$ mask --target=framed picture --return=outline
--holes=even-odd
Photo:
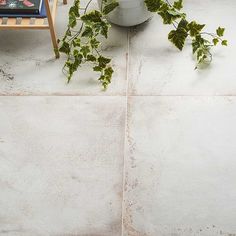
[[[32,14],[30,15],[36,14],[40,14],[42,6],[42,1],[44,0],[0,0],[0,14],[11,14],[15,15],[16,14]]]

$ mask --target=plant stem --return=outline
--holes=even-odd
[[[211,37],[219,39],[221,41],[223,41],[220,37],[215,34],[206,32],[202,32],[201,34],[205,35],[203,34],[208,35],[212,36]]]
[[[83,21],[82,24],[78,32],[72,37],[67,41],[69,42],[78,36],[79,36],[82,31],[84,25]],[[85,8],[84,9],[84,13],[85,15],[89,6],[93,0],[90,0],[87,4]]]
[[[167,4],[171,7],[172,7],[172,4],[168,1],[170,0],[165,0]]]

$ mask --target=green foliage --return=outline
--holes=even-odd
[[[107,38],[110,25],[107,21],[105,17],[118,6],[118,2],[115,0],[103,0],[103,3],[101,11],[96,10],[88,11],[88,8],[91,1],[89,1],[85,8],[80,8],[80,0],[75,0],[72,6],[69,11],[68,24],[64,37],[59,41],[60,45],[59,50],[62,53],[66,54],[67,58],[62,71],[66,74],[68,82],[72,79],[73,75],[83,64],[87,63],[91,63],[94,71],[100,74],[98,79],[101,83],[105,90],[111,82],[112,76],[114,71],[110,65],[111,59],[102,56],[99,49],[100,45],[101,36]]]
[[[221,45],[224,46],[228,46],[228,41],[226,40],[222,40]]]
[[[103,3],[102,13],[106,15],[113,11],[115,8],[119,6],[119,4],[116,0],[112,0],[108,1],[109,0],[104,0]]]
[[[181,27],[179,27],[175,30],[173,30],[169,33],[168,38],[179,50],[182,50],[185,42],[186,37],[187,39],[188,34],[185,28]]]
[[[210,33],[202,31],[206,24],[200,24],[195,21],[188,22],[186,19],[186,14],[180,11],[183,7],[183,0],[177,0],[172,3],[168,0],[145,0],[145,5],[146,3],[147,9],[151,12],[155,12],[162,17],[164,24],[172,24],[175,29],[171,30],[168,35],[168,39],[180,50],[182,50],[184,46],[185,42],[188,37],[192,40],[192,44],[193,54],[196,55],[197,62],[196,69],[200,64],[212,62],[212,55],[210,51],[212,47],[218,45],[220,41],[222,46],[227,46],[228,44],[227,40],[223,39],[225,29],[220,27],[216,28],[216,33]],[[208,40],[209,36],[211,38],[211,42]],[[208,38],[204,38],[203,36],[207,36]]]
[[[148,11],[153,12],[158,12],[162,4],[162,0],[145,0],[145,3],[147,7]]]
[[[211,52],[210,54],[210,49],[211,45],[209,41],[205,39],[199,34],[193,38],[192,43],[193,54],[195,54],[197,58],[197,64],[196,69],[199,64],[207,63],[211,61],[212,57]]]
[[[107,38],[110,25],[106,20],[106,16],[114,10],[119,5],[117,0],[102,0],[101,10],[96,10],[88,11],[88,7],[92,0],[88,0],[88,3],[85,8],[80,8],[80,0],[74,0],[74,3],[69,11],[68,24],[64,37],[60,41],[59,39],[60,45],[59,51],[66,54],[67,58],[63,70],[67,76],[68,82],[70,81],[74,73],[85,63],[91,63],[94,71],[100,74],[98,79],[101,83],[104,89],[110,84],[114,71],[110,64],[111,63],[111,59],[105,57],[99,52],[101,36]],[[175,28],[169,32],[168,37],[169,41],[173,43],[179,50],[182,50],[188,37],[192,40],[192,53],[196,56],[197,62],[196,68],[201,64],[211,62],[212,59],[211,48],[217,45],[227,46],[228,44],[227,40],[223,39],[225,29],[219,26],[214,33],[202,32],[206,24],[200,24],[195,21],[188,22],[185,12],[181,12],[183,5],[183,0],[173,0],[173,4],[168,0],[144,0],[148,11],[157,13],[162,19],[164,24],[171,24]]]
[[[205,24],[199,24],[194,21],[190,22],[188,25],[191,38],[192,37],[194,37],[200,34],[200,33],[205,26]]]
[[[159,9],[158,14],[162,17],[164,25],[165,24],[172,24],[176,19],[180,18],[184,18],[185,16],[181,13],[177,11],[172,7],[170,7],[167,3],[163,3]]]
[[[215,47],[218,43],[219,41],[219,39],[218,38],[213,38],[212,41]]]
[[[216,32],[219,37],[222,37],[224,34],[225,28],[218,27],[218,30],[217,28]]]
[[[174,2],[173,7],[178,10],[181,10],[183,7],[183,0],[178,0]]]

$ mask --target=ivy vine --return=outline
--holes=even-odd
[[[87,5],[83,8],[80,7],[80,0],[75,0],[73,5],[69,11],[69,21],[67,29],[64,36],[61,41],[59,39],[60,46],[59,51],[67,55],[67,59],[64,65],[63,70],[67,77],[69,83],[73,75],[78,69],[82,64],[88,63],[92,63],[94,71],[100,73],[99,80],[102,84],[102,85],[105,90],[111,82],[112,76],[114,71],[111,65],[110,66],[111,59],[106,57],[102,55],[99,49],[101,43],[100,40],[101,35],[106,38],[108,37],[108,32],[110,25],[106,19],[106,16],[118,6],[118,2],[114,0],[103,0],[100,12],[99,10],[94,10],[88,11],[89,6],[93,0],[88,1]]]
[[[214,33],[203,32],[204,27],[205,29],[205,24],[200,24],[195,21],[188,22],[187,18],[186,13],[182,12],[181,11],[183,7],[183,0],[176,0],[173,4],[168,1],[170,0],[145,0],[145,4],[150,12],[154,12],[161,16],[164,24],[173,24],[174,29],[169,32],[168,38],[178,49],[182,51],[186,41],[187,37],[190,37],[192,41],[192,51],[195,56],[196,54],[197,64],[195,68],[196,70],[199,65],[212,62],[212,57],[211,48],[215,46],[219,43],[223,46],[227,46],[228,43],[227,40],[223,39],[225,28],[218,27]],[[207,38],[203,36],[208,36]]]
[[[105,90],[111,82],[112,76],[114,71],[111,65],[111,59],[102,55],[100,50],[101,36],[107,38],[110,25],[106,18],[108,14],[114,10],[119,5],[118,0],[102,0],[102,5],[100,10],[94,10],[88,11],[90,3],[94,0],[88,0],[87,5],[82,9],[80,5],[80,0],[74,0],[74,3],[69,11],[69,22],[64,37],[59,42],[60,44],[59,51],[67,55],[67,59],[62,70],[67,75],[68,83],[81,65],[87,63],[91,63],[94,71],[99,73],[99,77],[98,79]],[[197,63],[195,69],[197,69],[201,64],[210,63],[212,60],[211,48],[219,44],[227,47],[227,40],[223,38],[225,30],[225,28],[219,27],[216,29],[215,33],[204,32],[205,24],[201,24],[195,21],[188,21],[186,13],[182,12],[183,4],[183,0],[176,0],[172,3],[168,0],[144,0],[148,11],[158,14],[163,20],[163,23],[173,25],[174,29],[169,32],[168,37],[169,41],[173,43],[179,50],[182,50],[188,37],[192,40],[192,51],[195,56],[196,54]]]

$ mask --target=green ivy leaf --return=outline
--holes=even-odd
[[[204,63],[203,62],[207,57],[204,52],[203,48],[199,48],[197,52],[197,58],[198,64]]]
[[[197,66],[194,68],[197,69],[199,64],[208,63],[211,61],[212,56],[210,52],[211,45],[208,43],[211,43],[207,40],[201,37],[201,35],[196,35],[198,36],[194,37],[192,44],[193,50],[193,54],[196,54],[197,60]]]
[[[204,39],[199,35],[198,35],[193,39],[192,43],[193,53],[194,55],[195,53],[201,46],[202,45],[204,44]]]
[[[190,36],[194,37],[194,36],[198,35],[205,26],[205,24],[199,24],[194,21],[192,21],[192,22],[188,24],[188,25],[190,32]]]
[[[186,39],[188,35],[187,31],[183,28],[181,27],[174,30],[173,30],[169,33],[168,38],[179,50],[182,50]]]
[[[94,55],[90,54],[88,55],[87,56],[87,60],[91,62],[95,62],[96,61],[96,57]]]
[[[226,40],[224,40],[220,43],[224,46],[228,46],[228,41]]]
[[[78,18],[80,16],[79,12],[80,6],[80,0],[74,0],[74,5],[77,11],[78,8],[77,14],[75,14]]]
[[[70,9],[69,11],[69,15],[73,13],[76,17],[79,17],[80,15],[79,11],[79,7],[77,5],[73,5]]]
[[[101,35],[102,35],[106,38],[108,38],[108,31],[110,26],[111,25],[107,23],[102,21],[102,22],[99,23],[100,29],[100,31]]]
[[[96,10],[93,10],[86,14],[81,17],[81,20],[85,22],[86,23],[88,23],[93,22],[91,23],[101,22],[102,20],[102,13]]]
[[[163,3],[160,8],[158,12],[158,14],[162,17],[164,25],[165,24],[169,24],[173,23],[173,21],[179,18],[185,17],[184,16],[183,14],[178,12],[173,8],[171,8],[168,4],[164,3]]]
[[[94,71],[99,72],[103,71],[103,68],[99,66],[94,66],[93,69]]]
[[[103,14],[107,15],[108,14],[114,10],[115,8],[119,6],[119,3],[116,1],[114,1],[104,6],[103,11],[102,9]]]
[[[96,38],[92,38],[90,41],[90,44],[93,49],[98,48],[100,44],[100,43]]]
[[[98,60],[99,64],[100,67],[105,68],[107,64],[109,64],[111,61],[111,59],[103,57],[104,56],[99,56]]]
[[[92,37],[93,35],[93,30],[90,26],[86,26],[81,36],[84,37]]]
[[[111,82],[112,76],[114,71],[113,71],[112,67],[108,67],[106,68],[105,68],[103,72],[105,73],[101,74],[100,78],[99,79],[100,82],[102,82],[102,84],[105,90],[107,87]]]
[[[205,45],[204,45],[198,49],[197,52],[197,59],[198,65],[201,64],[206,63],[208,62],[208,58],[210,54],[209,53],[209,48]]]
[[[82,63],[83,55],[79,53],[78,52],[75,56],[75,58],[73,66],[74,71],[72,72],[75,72],[81,64]]]
[[[163,1],[161,0],[145,0],[146,8],[147,6],[148,11],[153,12],[157,12],[163,3]]]
[[[217,45],[219,41],[217,38],[214,38],[212,41],[214,45]]]
[[[75,16],[74,12],[71,12],[69,15],[69,25],[72,29],[73,28],[75,27],[77,23],[76,18],[76,14]]]
[[[187,33],[189,31],[188,22],[185,18],[182,18],[178,25],[178,28],[182,28],[186,30]]]
[[[219,37],[223,37],[224,35],[225,28],[218,27],[216,31],[216,32]]]
[[[104,71],[104,73],[107,78],[111,78],[113,73],[114,73],[114,69],[113,71],[112,67],[107,67]]]
[[[80,47],[81,43],[81,42],[80,38],[75,38],[72,42],[73,46],[76,47]]]
[[[183,7],[183,0],[178,0],[174,2],[173,7],[178,10],[181,10]]]
[[[69,42],[68,44],[65,40],[60,47],[59,50],[59,51],[68,55],[70,52],[70,47]]]
[[[167,14],[168,13],[173,17],[177,17],[178,18],[183,17],[183,19],[186,15],[183,13],[178,12],[174,9],[169,9],[171,10],[167,10]]]
[[[90,47],[88,46],[82,46],[80,50],[80,51],[84,57],[86,57],[90,51]]]

